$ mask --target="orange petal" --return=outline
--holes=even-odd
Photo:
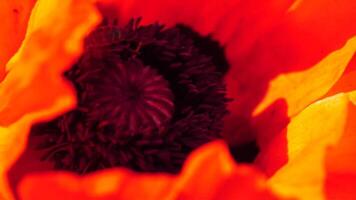
[[[259,199],[263,197],[266,199],[277,199],[269,190],[266,185],[264,177],[259,173],[249,166],[240,165],[236,165],[234,160],[230,155],[226,145],[221,142],[216,142],[207,145],[195,151],[187,161],[187,163],[178,179],[175,183],[174,192],[179,193],[178,198],[172,198],[175,199],[235,199]]]
[[[229,155],[228,149],[223,142],[218,141],[206,145],[198,149],[189,157],[181,174],[176,176],[165,174],[143,174],[131,172],[124,169],[119,169],[109,170],[82,177],[75,176],[65,173],[34,174],[26,177],[20,185],[19,190],[20,195],[24,200],[71,199],[96,199],[100,200],[121,199],[139,200],[142,199],[200,199],[209,200],[222,199],[226,200],[231,199],[277,199],[266,186],[264,177],[253,169],[247,166],[236,166],[233,160]],[[57,194],[61,194],[60,198]]]
[[[326,57],[317,64],[308,69],[303,71],[285,74],[279,76],[273,80],[271,82],[266,95],[264,99],[255,110],[255,115],[259,113],[278,98],[282,98],[286,99],[288,106],[288,115],[291,116],[300,111],[310,103],[327,93],[330,88],[336,83],[343,73],[356,51],[356,37],[354,37],[348,41],[343,48],[333,52]]]
[[[0,17],[1,21],[0,32],[0,82],[4,77],[6,68],[5,66],[7,62],[20,46],[22,41],[24,38],[28,21],[29,16],[33,6],[36,0],[13,0],[11,1],[0,1]]]
[[[331,53],[317,64],[306,70],[280,75],[270,82],[266,95],[254,112],[254,119],[252,120],[257,133],[257,139],[262,149],[264,149],[264,145],[269,145],[269,138],[271,138],[283,129],[287,123],[289,118],[299,112],[309,104],[326,94],[330,89],[339,79],[355,53],[356,49],[356,37],[354,37],[346,43],[344,47]],[[285,103],[278,106],[275,104],[278,102],[283,102]],[[285,111],[284,114],[280,112]]]
[[[273,153],[268,154],[262,153],[257,160],[257,164],[266,169],[274,162],[274,158],[282,156],[287,158],[286,163],[270,178],[269,182],[274,189],[280,193],[286,195],[292,195],[301,199],[325,199],[324,186],[328,172],[325,164],[326,150],[330,147],[336,145],[344,134],[348,126],[347,122],[353,120],[354,118],[350,108],[355,109],[350,94],[340,94],[335,96],[327,98],[310,105],[299,114],[292,118],[291,122],[286,129],[281,133],[280,137],[276,137],[275,140],[269,147]],[[286,143],[287,148],[281,148],[273,144]]]
[[[30,126],[37,121],[48,119],[72,107],[75,103],[75,97],[71,90],[71,86],[62,79],[61,74],[81,53],[81,42],[84,36],[95,24],[98,20],[98,14],[92,5],[88,1],[68,0],[54,1],[38,0],[32,12],[30,19],[26,36],[21,47],[14,57],[9,61],[8,67],[9,71],[4,80],[0,85],[0,177],[0,194],[6,199],[11,199],[11,194],[9,194],[7,184],[4,176],[9,167],[18,157],[25,147]]]

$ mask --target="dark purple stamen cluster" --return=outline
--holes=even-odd
[[[56,168],[74,171],[81,174],[100,169],[116,166],[124,166],[135,170],[152,172],[156,171],[177,172],[180,168],[186,157],[192,150],[205,143],[221,137],[222,121],[227,112],[226,107],[225,87],[222,78],[224,70],[219,70],[216,59],[205,53],[201,48],[204,40],[197,40],[197,34],[181,26],[166,29],[158,24],[139,26],[139,20],[132,20],[126,27],[119,27],[116,22],[104,22],[93,32],[89,35],[85,42],[85,51],[78,61],[64,76],[73,83],[77,91],[78,104],[77,108],[47,123],[38,124],[32,128],[32,134],[42,138],[43,142],[39,148],[46,151],[42,159],[53,161]]]

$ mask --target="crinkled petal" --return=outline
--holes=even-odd
[[[9,70],[4,80],[0,85],[0,196],[6,199],[12,198],[8,191],[8,187],[5,178],[5,174],[8,169],[16,160],[25,147],[30,126],[37,121],[49,119],[70,108],[75,105],[75,96],[69,84],[62,79],[61,75],[63,70],[67,69],[70,65],[81,53],[81,42],[83,38],[99,19],[97,12],[93,6],[87,1],[69,0],[38,0],[31,15],[26,36],[21,46],[16,55],[12,57],[7,66]]]
[[[269,151],[264,151],[259,157],[257,164],[263,169],[267,171],[273,171],[277,168],[274,165],[276,157],[285,157],[287,160],[283,166],[278,166],[277,170],[270,179],[269,182],[274,189],[284,195],[292,195],[301,199],[324,199],[328,193],[325,193],[325,184],[328,185],[328,177],[330,174],[330,164],[326,164],[327,157],[327,150],[331,147],[336,150],[338,149],[337,144],[341,141],[341,138],[347,136],[349,131],[354,133],[355,127],[354,123],[356,106],[355,108],[351,94],[341,94],[318,101],[309,106],[299,114],[292,118],[290,123],[286,129],[279,136],[274,138],[274,142],[269,147]],[[351,159],[342,158],[336,155],[331,163],[334,167],[338,166],[342,166],[337,172],[345,173],[344,167],[354,165],[350,163]],[[281,148],[274,144],[286,143],[287,148]],[[348,147],[341,147],[341,151],[352,148]],[[344,160],[343,164],[340,160]]]
[[[0,17],[1,21],[0,32],[0,80],[3,80],[6,70],[6,64],[8,60],[9,60],[19,47],[21,43],[24,38],[27,26],[28,21],[32,8],[37,0],[14,0],[10,1],[2,0],[0,3]]]
[[[213,200],[222,199],[226,200],[245,199],[278,199],[267,187],[264,177],[253,169],[247,166],[237,166],[232,159],[226,146],[223,142],[218,141],[206,145],[196,150],[188,159],[181,174],[177,176],[162,174],[143,174],[131,172],[123,169],[119,169],[109,170],[82,177],[80,177],[65,173],[59,173],[33,174],[24,179],[19,188],[19,193],[23,200],[30,200],[65,199],[69,200],[73,199],[95,199],[99,200],[128,199],[133,200],[152,199],[196,199]]]

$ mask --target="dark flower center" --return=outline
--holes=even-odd
[[[109,58],[103,57],[95,59],[89,50],[71,71],[67,72],[67,77],[77,84],[79,99],[78,109],[84,111],[86,115],[86,119],[92,124],[98,123],[97,127],[115,126],[118,136],[141,134],[147,135],[156,132],[160,132],[165,129],[172,116],[174,108],[173,95],[169,87],[169,83],[154,69],[144,65],[140,60],[131,58],[127,60],[123,60],[119,58]]]
[[[40,149],[46,152],[42,159],[53,161],[56,168],[74,171],[81,174],[100,169],[117,166],[124,166],[135,170],[152,172],[156,171],[175,172],[179,170],[187,155],[195,148],[214,139],[221,138],[222,120],[227,113],[226,106],[225,87],[222,79],[227,65],[220,47],[207,38],[203,38],[184,26],[178,26],[166,29],[158,23],[139,27],[139,20],[133,20],[125,27],[118,26],[116,22],[106,20],[94,31],[87,38],[85,42],[85,50],[82,56],[64,76],[73,83],[77,91],[78,105],[75,109],[49,122],[35,125],[32,129],[32,136],[41,137]]]

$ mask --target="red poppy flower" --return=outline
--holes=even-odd
[[[356,50],[354,20],[355,3],[351,1],[285,1],[281,0],[241,2],[236,0],[162,1],[157,0],[141,1],[90,1],[74,0],[54,1],[28,1],[2,2],[2,17],[7,20],[0,27],[1,68],[0,103],[0,198],[13,200],[14,194],[22,199],[235,199],[281,199],[288,197],[307,199],[315,198],[344,199],[355,197],[353,190],[355,169],[350,160],[353,156],[353,126],[355,96],[353,90],[354,61],[350,62]],[[29,136],[33,124],[53,121],[61,116],[68,120],[67,112],[80,108],[83,99],[90,99],[98,93],[77,89],[84,85],[90,89],[92,81],[106,83],[106,79],[91,76],[93,64],[103,65],[96,59],[108,54],[101,47],[112,45],[112,40],[116,40],[117,34],[129,41],[140,39],[138,43],[127,43],[114,46],[111,50],[120,51],[120,59],[107,60],[118,66],[133,66],[129,70],[125,68],[103,73],[108,80],[117,75],[119,80],[136,81],[145,81],[146,85],[141,89],[151,95],[161,95],[161,100],[152,102],[145,112],[150,115],[131,115],[127,109],[131,104],[118,108],[121,114],[117,119],[125,135],[135,135],[138,131],[149,136],[153,130],[178,130],[187,127],[194,131],[220,130],[218,124],[223,118],[226,109],[220,107],[226,103],[225,90],[230,101],[228,105],[229,114],[225,116],[222,133],[226,141],[219,140],[196,149],[188,158],[178,175],[133,172],[123,167],[82,176],[61,172],[34,173],[29,171],[49,170],[46,163],[35,159]],[[173,79],[161,76],[163,68],[152,70],[146,66],[156,62],[149,53],[157,54],[170,61],[169,68],[174,68],[172,60],[169,53],[171,49],[179,53],[187,68],[176,81],[182,85],[170,89]],[[229,66],[228,71],[210,71],[215,63],[214,58],[206,59],[205,50],[210,48],[190,41],[200,41],[205,36],[209,36],[223,46]],[[230,157],[226,142],[230,145],[236,160],[241,159],[244,144],[256,139],[260,151],[254,163],[249,165],[240,164]],[[201,118],[184,118],[182,125],[170,129],[165,124],[173,118],[173,110],[183,108],[182,115],[195,108],[206,111],[207,106],[213,114],[203,113]],[[59,168],[66,169],[73,167],[85,172],[89,163],[72,164],[77,158],[75,152],[66,156],[52,157]],[[192,103],[188,96],[195,94],[202,95],[210,101],[195,105],[179,103],[169,107],[179,95],[176,89],[183,85],[190,93],[183,95],[185,102]],[[140,42],[147,40],[162,49],[147,48],[144,58],[135,50],[142,50]],[[118,19],[109,32],[99,28],[100,16],[104,25],[106,19]],[[120,102],[126,102],[126,94],[133,91],[119,81],[121,89],[118,94]],[[123,28],[132,18],[142,17],[140,28],[134,23]],[[223,78],[227,89],[222,89],[222,84],[216,82],[220,73],[226,73]],[[195,147],[219,137],[206,140],[204,134],[204,142],[188,140]],[[144,97],[133,106],[140,106],[153,96]],[[84,111],[89,120],[98,113]],[[140,164],[138,158],[136,166],[147,169],[147,163]],[[84,130],[82,124],[77,122],[75,130]],[[166,30],[158,25],[149,25],[157,22],[166,25]],[[105,105],[105,100],[94,105],[98,108]],[[104,117],[98,126],[103,126],[108,120]],[[210,128],[200,127],[214,121]],[[10,185],[15,190],[19,181],[18,193],[11,190]],[[190,83],[193,76],[199,84]],[[92,57],[86,57],[89,47]],[[151,79],[160,82],[152,86]],[[132,123],[140,122],[140,129]],[[106,149],[103,155],[112,155]],[[59,137],[51,137],[57,141],[61,141]],[[137,62],[137,57],[146,59]],[[104,94],[107,87],[99,91]],[[185,25],[174,29],[177,24]],[[202,51],[204,56],[195,52]],[[193,124],[196,120],[203,123]],[[88,152],[97,151],[89,148]]]

